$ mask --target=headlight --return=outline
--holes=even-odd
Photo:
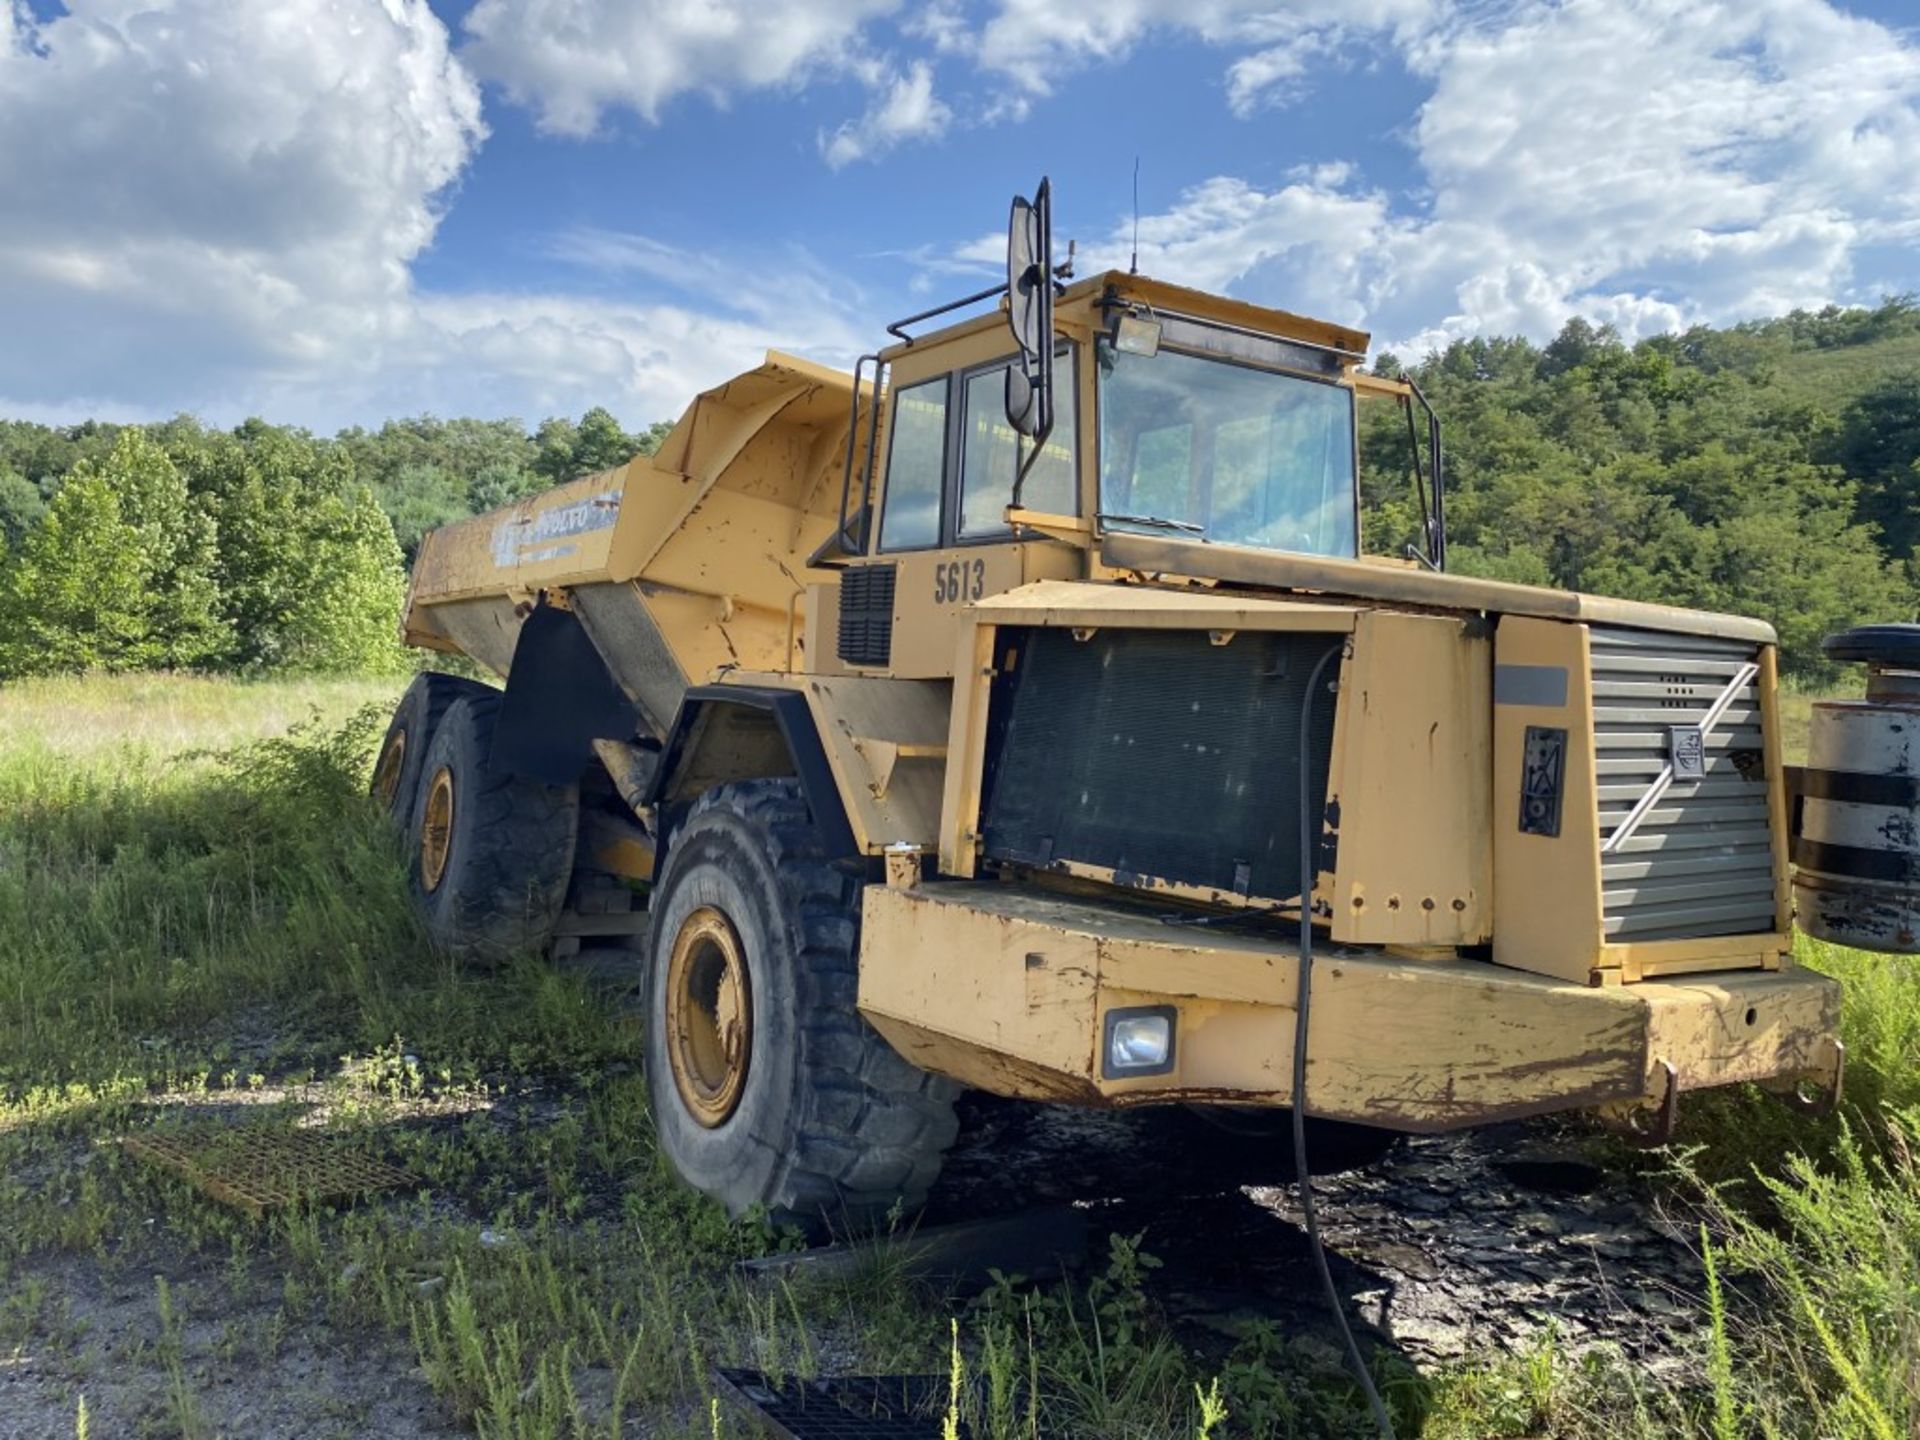
[[[1107,1012],[1104,1023],[1103,1076],[1110,1079],[1165,1074],[1173,1068],[1175,1011],[1171,1006],[1118,1008]]]

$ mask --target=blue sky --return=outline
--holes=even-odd
[[[1547,336],[1577,313],[1635,334],[1920,289],[1920,32],[1905,0],[1111,0],[1075,7],[1048,0],[529,0],[6,0],[0,56],[0,413],[54,420],[195,413],[223,424],[255,412],[324,429],[422,411],[539,416],[605,403],[633,425],[676,413],[690,395],[779,346],[840,364],[879,339],[885,321],[989,280],[1009,194],[1051,173],[1058,198],[1056,238],[1079,240],[1085,268],[1125,263],[1133,160],[1139,157],[1142,269],[1369,328],[1379,344],[1414,353],[1473,332]]]

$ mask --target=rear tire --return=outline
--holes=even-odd
[[[416,676],[398,702],[377,756],[369,787],[371,794],[403,831],[410,824],[419,786],[421,768],[434,733],[453,702],[470,695],[486,695],[494,692],[475,681],[436,672],[424,672]]]
[[[553,786],[493,769],[489,760],[499,696],[491,692],[457,699],[447,708],[423,759],[410,821],[409,884],[434,943],[460,959],[490,962],[538,949],[547,942],[565,899],[573,861],[578,809],[577,786]]]
[[[856,1011],[861,880],[832,864],[797,782],[775,779],[725,785],[702,795],[674,836],[655,897],[646,989],[646,1073],[659,1142],[671,1166],[687,1182],[737,1215],[760,1206],[776,1221],[810,1229],[866,1228],[922,1203],[958,1130],[953,1104],[960,1087],[916,1068],[891,1048]]]

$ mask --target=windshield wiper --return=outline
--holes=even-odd
[[[1205,536],[1205,526],[1193,522],[1151,515],[1101,512],[1097,517],[1101,522],[1117,522],[1143,525]]]

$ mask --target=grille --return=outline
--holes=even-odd
[[[1704,742],[1705,774],[1698,780],[1676,780],[1618,850],[1602,855],[1604,933],[1622,942],[1758,933],[1774,928],[1772,852],[1758,678],[1743,685]],[[1673,726],[1697,725],[1744,665],[1758,661],[1757,647],[1741,642],[1596,626],[1590,631],[1599,837],[1604,843],[1655,781],[1670,758]]]
[[[1308,739],[1301,734],[1302,700],[1309,672],[1338,636],[1242,633],[1227,645],[1214,646],[1203,632],[1101,631],[1081,642],[1062,629],[1002,630],[999,668],[1004,675],[990,724],[983,848],[990,857],[1038,865],[1067,860],[1114,870],[1124,883],[1172,882],[1235,894],[1281,900],[1299,894],[1299,753],[1303,742],[1311,746],[1313,834],[1320,834],[1336,701],[1329,689],[1316,696]]]
[[[892,563],[848,567],[841,574],[838,653],[842,663],[865,666],[887,666],[890,662],[896,568]]]

